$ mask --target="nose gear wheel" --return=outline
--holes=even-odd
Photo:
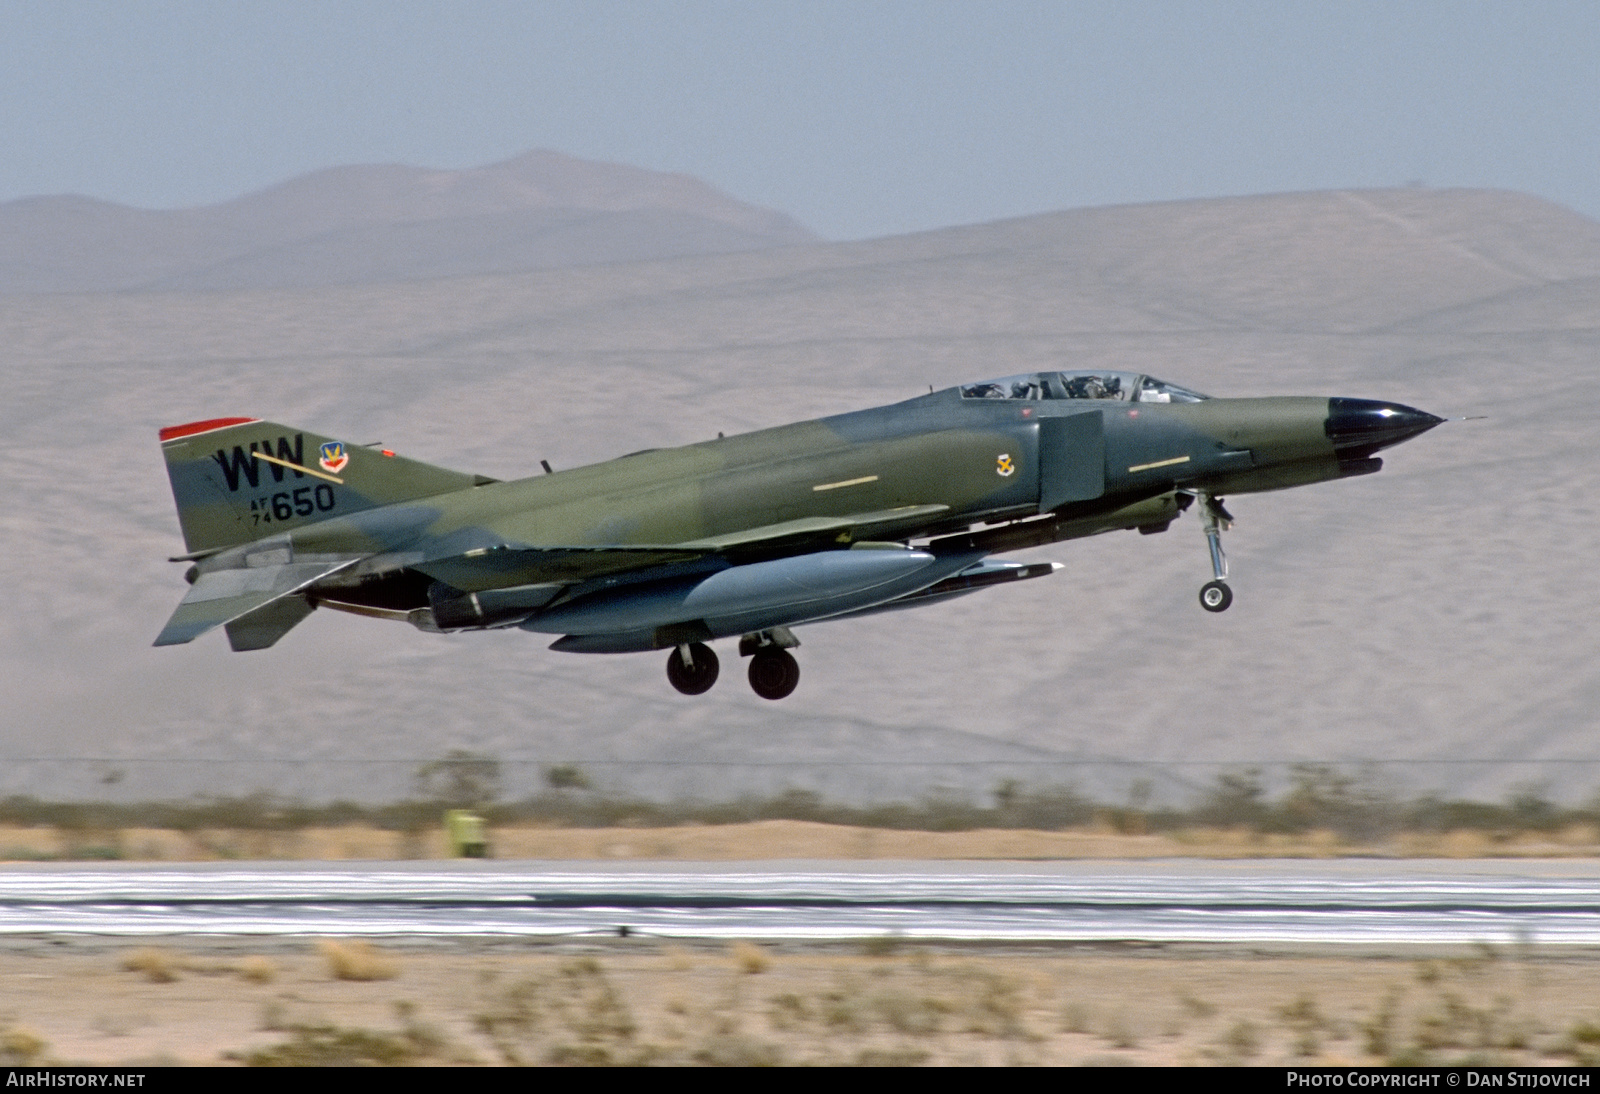
[[[1214,580],[1203,585],[1199,594],[1199,600],[1202,607],[1209,612],[1218,613],[1226,610],[1231,605],[1233,598],[1232,590],[1224,581]]]

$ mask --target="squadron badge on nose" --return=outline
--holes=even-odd
[[[1008,477],[1014,473],[1015,469],[1010,453],[1002,453],[997,458],[997,464],[996,471],[999,476],[1004,477]]]

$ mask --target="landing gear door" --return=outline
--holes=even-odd
[[[1102,414],[1097,410],[1064,417],[1046,417],[1039,422],[1040,495],[1040,512],[1052,510],[1066,503],[1090,500],[1100,497],[1105,490],[1105,445]]]

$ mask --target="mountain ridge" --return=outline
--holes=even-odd
[[[0,204],[0,293],[262,288],[426,279],[460,269],[495,272],[588,265],[816,242],[816,237],[787,215],[743,203],[690,176],[585,160],[542,149],[495,164],[455,171],[396,165],[355,165],[322,169],[216,204],[173,210],[147,210],[76,195],[31,197]],[[486,268],[472,265],[472,251],[487,237],[501,240],[499,261]],[[473,221],[477,230],[460,242],[445,231],[418,233],[415,226]],[[565,223],[568,231],[557,241],[537,230],[547,223]],[[383,261],[340,261],[365,249]]]

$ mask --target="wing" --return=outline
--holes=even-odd
[[[461,550],[461,543],[435,557],[409,562],[409,567],[474,599],[473,615],[489,609],[504,617],[522,615],[558,595],[562,588],[608,576],[693,563],[714,556],[736,562],[808,552],[865,538],[888,536],[924,526],[949,509],[942,505],[919,505],[832,518],[805,518],[682,543],[657,545],[527,546],[492,544]],[[212,569],[201,573],[154,643],[159,646],[187,643],[214,627],[225,626],[233,650],[267,649],[313,611],[312,599],[343,608],[338,591],[318,584],[363,561],[366,556],[334,556],[319,560]],[[476,595],[496,592],[503,605],[480,604]],[[348,577],[329,583],[341,587]]]
[[[417,563],[410,567],[466,593],[527,585],[572,584],[607,575],[695,561],[714,555],[741,562],[756,558],[797,554],[862,539],[889,536],[922,527],[950,509],[945,505],[916,505],[839,517],[803,518],[676,544],[524,547],[486,546]]]

